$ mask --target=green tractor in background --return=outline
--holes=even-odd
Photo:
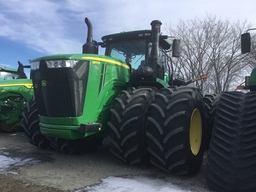
[[[198,78],[186,82],[180,79],[174,79],[173,75],[172,60],[169,55],[172,49],[172,56],[177,58],[180,54],[180,40],[175,39],[171,42],[167,35],[162,35],[160,30],[161,22],[157,20],[151,22],[152,30],[145,30],[126,32],[102,36],[102,42],[96,42],[92,37],[92,24],[86,17],[85,22],[88,27],[87,43],[83,45],[83,54],[71,54],[55,55],[38,58],[31,61],[31,75],[35,94],[32,100],[28,102],[28,106],[23,113],[24,120],[22,125],[26,132],[32,144],[42,148],[51,147],[65,153],[82,153],[94,150],[101,145],[103,138],[108,138],[110,142],[110,151],[119,159],[131,165],[150,162],[161,169],[173,173],[183,175],[190,175],[196,173],[202,164],[206,135],[206,127],[203,97],[198,87],[194,86],[193,81],[203,78]],[[105,48],[105,55],[98,55],[98,46]]]
[[[207,181],[209,186],[214,189],[220,191],[249,191],[247,192],[256,191],[256,111],[256,67],[251,71],[251,75],[245,78],[246,79],[244,89],[249,90],[249,92],[240,92],[236,91],[232,92],[225,92],[221,94],[218,105],[213,130],[213,132],[209,149],[207,161]],[[242,34],[241,39],[241,47],[242,53],[249,53],[251,50],[251,41],[250,34],[248,29],[247,33]]]
[[[12,132],[16,131],[16,127],[21,124],[22,120],[22,112],[25,108],[28,101],[31,100],[33,94],[32,81],[25,76],[24,69],[29,66],[24,66],[19,60],[18,64],[19,64],[18,70],[10,68],[6,68],[0,67],[0,131],[5,133]]]

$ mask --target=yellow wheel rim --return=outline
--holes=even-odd
[[[5,132],[10,132],[11,131],[16,127],[17,123],[16,121],[10,124],[2,123],[0,125],[2,130],[7,131]]]
[[[192,113],[190,121],[190,129],[189,133],[190,141],[190,147],[193,154],[193,155],[197,155],[199,152],[201,147],[202,139],[202,121],[200,111],[198,109],[194,109],[194,111]]]

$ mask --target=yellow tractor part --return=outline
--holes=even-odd
[[[194,109],[194,111],[192,113],[190,120],[190,128],[189,132],[190,142],[190,146],[192,154],[196,156],[199,152],[201,147],[202,139],[202,120],[200,112],[198,109]]]
[[[13,130],[13,128],[14,130],[17,124],[17,121],[14,122],[9,124],[4,123],[4,122],[0,124],[2,130],[6,132],[9,132]]]

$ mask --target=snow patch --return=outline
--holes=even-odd
[[[165,179],[152,178],[144,176],[138,176],[131,178],[129,178],[113,177],[112,176],[105,179],[103,179],[101,184],[93,186],[89,186],[83,189],[75,191],[76,192],[84,192],[82,191],[91,192],[104,192],[108,191],[115,192],[140,192],[144,191],[151,192],[191,192],[188,190],[184,190],[180,187],[173,184],[164,180]]]
[[[27,158],[15,157],[11,157],[11,154],[8,152],[3,151],[4,149],[5,148],[0,148],[0,163],[1,167],[0,168],[0,174],[19,174],[14,170],[19,166],[25,165],[28,164],[37,164],[41,161],[33,158]]]

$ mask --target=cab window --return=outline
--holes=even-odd
[[[109,50],[109,56],[110,56],[123,61],[130,65],[133,69],[137,69],[141,64],[143,65],[145,61],[146,45],[146,41],[144,40],[134,40],[132,41],[127,41],[115,42],[110,45]]]

